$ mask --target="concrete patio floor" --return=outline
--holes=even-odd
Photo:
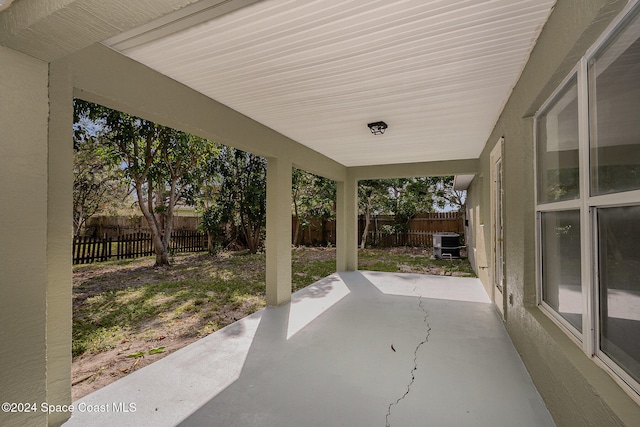
[[[334,274],[294,294],[291,303],[259,311],[114,383],[75,402],[75,413],[65,426],[296,426],[551,426],[555,425],[512,344],[495,309],[477,279],[359,271]]]

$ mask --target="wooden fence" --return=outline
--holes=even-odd
[[[307,246],[316,246],[320,245],[325,246],[329,243],[335,245],[336,241],[336,224],[334,220],[318,219],[307,219],[300,224],[299,218],[292,217],[292,243],[296,245]],[[299,227],[297,235],[297,240],[296,237],[296,227]]]
[[[128,235],[140,233],[152,233],[146,220],[143,216],[95,216],[88,219],[86,223],[83,235],[109,237],[115,239],[123,235]],[[198,216],[174,216],[173,221],[173,231],[197,231],[201,220]],[[161,223],[161,228],[165,225]]]
[[[459,212],[445,212],[419,215],[409,221],[405,230],[400,232],[394,231],[394,218],[391,216],[380,216],[372,218],[366,238],[366,245],[383,247],[398,246],[433,246],[433,233],[451,232],[460,234],[464,234],[464,219],[460,216]],[[359,226],[358,241],[361,241],[365,226],[365,221],[364,217],[359,217]]]
[[[432,246],[433,233],[450,232],[464,234],[464,219],[459,212],[420,214],[408,222],[406,231],[397,233],[393,230],[395,222],[393,216],[384,215],[372,216],[367,235],[367,245],[384,247],[395,246]],[[292,221],[292,242],[297,245],[322,245],[331,244],[335,245],[336,227],[335,221],[315,219],[305,221],[305,225],[298,230],[297,241],[293,242],[294,235],[296,237],[295,229],[298,225],[298,219],[294,217]],[[361,215],[358,220],[358,242],[360,242],[365,228],[365,218]]]
[[[114,259],[134,258],[155,255],[153,241],[151,234],[145,233],[134,233],[126,235],[102,238],[89,236],[75,236],[73,240],[73,264],[83,264]],[[180,230],[172,233],[170,245],[170,250],[176,253],[181,252],[195,252],[207,250],[207,239],[206,234],[193,231]]]
[[[432,246],[433,233],[444,232],[464,233],[463,219],[458,212],[446,212],[420,215],[410,220],[405,231],[401,232],[393,231],[394,220],[393,216],[372,216],[367,235],[367,245],[380,247],[401,246]],[[151,233],[137,232],[113,237],[76,236],[73,242],[73,264],[81,264],[116,259],[133,258],[153,255],[154,251]],[[298,220],[295,216],[292,220],[292,242],[297,245],[336,245],[336,224],[334,220],[313,219],[305,221],[303,226],[298,230],[297,241],[293,242]],[[207,239],[206,234],[190,230],[177,230],[172,233],[171,250],[175,252],[195,252],[207,250]],[[358,223],[358,243],[362,239],[366,219],[360,215]]]

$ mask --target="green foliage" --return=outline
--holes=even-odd
[[[389,180],[389,197],[387,201],[387,209],[394,217],[395,222],[394,226],[396,232],[407,232],[409,222],[418,212],[429,212],[433,211],[433,200],[429,185],[425,178],[415,178],[413,179],[395,179]]]
[[[292,170],[292,192],[294,209],[297,209],[299,217],[308,217],[330,219],[335,218],[334,205],[335,207],[336,187],[335,182],[329,179],[312,174],[296,168]]]
[[[295,231],[294,238],[294,242],[298,242],[298,235],[300,231],[310,226],[310,219],[331,219],[335,217],[335,211],[336,185],[334,181],[294,168],[292,171],[292,202],[293,214],[298,220],[299,227]]]
[[[372,215],[384,214],[393,215],[394,219],[394,224],[391,230],[387,229],[381,232],[386,233],[397,233],[401,239],[405,239],[410,220],[420,213],[427,213],[447,207],[456,208],[462,207],[464,203],[464,192],[458,192],[453,189],[454,176],[434,177],[367,180],[360,181],[358,187],[359,205],[359,211],[365,218],[365,225],[363,234],[361,238],[361,248],[365,247]]]
[[[387,201],[389,197],[389,192],[390,180],[384,180],[363,180],[358,182],[358,205],[360,213],[363,214],[383,213],[386,207]]]
[[[73,189],[73,212],[74,234],[78,235],[89,218],[103,211],[107,211],[121,207],[129,194],[129,183],[118,164],[112,149],[104,144],[99,138],[81,138],[74,141],[74,149],[73,170],[74,174]]]
[[[163,346],[155,348],[149,350],[148,353],[150,355],[163,353],[165,349],[165,347]]]
[[[140,351],[141,352],[138,352],[126,355],[127,358],[137,358],[144,357],[145,353]]]
[[[209,253],[216,254],[219,250],[221,245],[217,240],[224,230],[224,206],[219,204],[215,204],[206,208],[205,208],[201,215],[200,230],[207,233],[209,240]]]
[[[223,223],[225,219],[225,213],[222,205],[216,204],[207,208],[202,212],[200,227],[202,231],[209,232],[216,234],[222,233],[223,227]]]
[[[214,142],[151,122],[147,120],[81,100],[76,100],[74,133],[77,147],[89,141],[105,153],[104,157],[120,167],[122,173],[129,181],[135,190],[138,204],[150,227],[154,238],[157,264],[169,264],[168,250],[173,223],[173,209],[180,200],[188,201],[198,194],[203,181],[200,177],[204,174],[208,159],[216,154],[218,145]]]
[[[370,224],[371,215],[382,213],[387,203],[389,196],[389,190],[390,180],[363,180],[358,183],[358,203],[359,213],[364,215],[365,219],[365,225],[361,241],[360,247],[364,248],[366,242]]]
[[[220,182],[219,190],[216,201],[218,206],[211,212],[212,219],[232,223],[240,230],[245,242],[251,253],[256,253],[262,242],[264,228],[266,224],[266,159],[259,156],[229,147],[222,147],[217,157],[210,159],[209,166],[210,173],[218,175]]]
[[[466,191],[458,191],[453,188],[454,176],[441,176],[439,177],[427,177],[425,180],[429,187],[433,200],[433,206],[437,209],[441,210],[447,207],[449,207],[455,210],[464,210],[466,195]]]
[[[426,213],[431,212],[449,207],[457,209],[464,205],[465,192],[458,192],[453,189],[454,176],[407,178],[393,179],[365,180],[359,182],[358,188],[359,204],[359,210],[361,214],[387,214],[396,216],[398,226],[396,231],[403,231],[403,224],[419,213]]]

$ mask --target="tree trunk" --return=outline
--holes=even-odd
[[[156,260],[155,265],[157,266],[161,266],[170,265],[168,255],[168,251],[166,250],[162,250],[160,251],[156,250]]]
[[[207,231],[207,244],[208,252],[211,254],[215,253],[214,247],[213,244],[213,240],[212,235],[210,231]]]
[[[259,226],[257,226],[254,231],[253,241],[254,247],[252,253],[256,253],[260,245],[260,239],[261,227]]]
[[[298,208],[296,198],[294,198],[294,204],[293,202],[294,208],[294,214],[296,221],[296,226],[294,231],[293,244],[293,245],[298,246],[298,239],[300,227],[301,227],[301,223],[300,218],[298,212]]]
[[[173,230],[174,212],[174,208],[177,201],[177,186],[178,176],[173,176],[171,182],[170,189],[170,193],[168,206],[168,210],[165,216],[164,227],[163,241],[165,249],[165,252],[168,252],[172,235]]]
[[[370,224],[370,217],[369,210],[368,207],[365,211],[365,225],[361,241],[361,246],[360,244],[361,249],[364,249],[366,244],[366,240]]]
[[[74,211],[74,227],[75,225],[74,232],[74,236],[76,236],[80,235],[83,223],[82,218],[83,214],[82,207],[80,207],[80,208]]]
[[[156,255],[156,261],[155,266],[169,265],[168,252],[168,248],[164,246],[163,238],[159,234],[157,235],[152,232],[152,236],[154,244],[154,248]]]
[[[375,221],[374,241],[373,243],[377,245],[380,241],[380,231],[378,225],[378,217],[376,214]]]
[[[250,227],[248,228],[243,227],[243,232],[245,236],[250,253],[254,254],[258,252],[257,251],[259,246],[259,242],[260,226],[252,230]]]
[[[149,208],[153,206],[153,201],[147,201],[148,205],[145,205],[143,196],[142,183],[140,179],[135,179],[135,185],[138,198],[138,204],[151,230],[154,249],[156,256],[156,266],[169,265],[168,252],[168,247],[165,247],[158,223],[153,213]]]
[[[300,221],[298,216],[296,215],[295,217],[296,221],[296,225],[294,229],[293,243],[295,246],[299,246],[298,241],[300,226],[301,226]]]

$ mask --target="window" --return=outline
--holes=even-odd
[[[590,52],[536,114],[536,173],[539,306],[579,341],[585,352],[598,358],[638,397],[640,393],[640,78],[640,1],[625,15],[607,38]]]
[[[574,76],[563,90],[544,113],[540,115],[537,124],[537,153],[538,199],[540,203],[574,199],[579,198],[578,149],[578,116],[577,93],[577,80]]]
[[[628,372],[636,381],[640,382],[640,213],[640,206],[614,207],[598,209],[597,213],[598,231],[598,264],[600,280],[599,314],[600,350]]]
[[[582,332],[582,306],[581,273],[580,216],[580,211],[570,210],[557,212],[545,212],[541,214],[541,236],[543,265],[542,278],[542,300],[578,331]]]
[[[640,20],[637,18],[589,61],[590,92],[589,96],[591,101],[590,112],[595,119],[590,122],[591,141],[591,187],[593,195],[598,195],[640,189],[640,41],[638,36],[640,32]]]
[[[575,70],[566,81],[556,92],[536,116],[536,170],[538,213],[539,271],[540,304],[574,335],[578,340],[582,340],[584,314],[582,280],[581,199],[580,172],[580,132],[578,86],[582,79]]]

